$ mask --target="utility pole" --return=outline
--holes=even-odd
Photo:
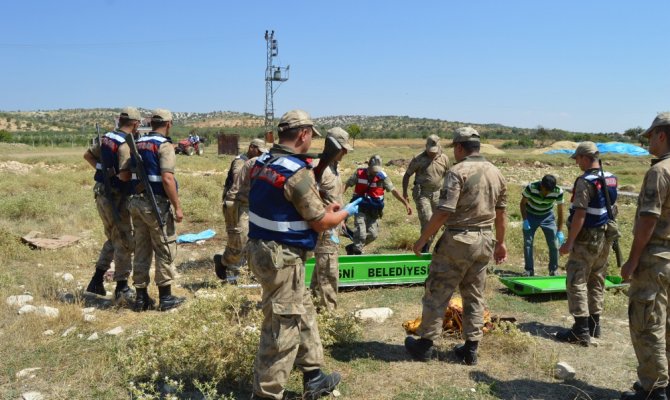
[[[267,47],[266,55],[267,59],[265,75],[265,119],[264,124],[265,128],[266,142],[271,142],[274,125],[274,112],[273,95],[282,83],[289,79],[289,71],[290,65],[286,67],[277,66],[273,65],[273,59],[278,56],[278,45],[277,41],[274,37],[274,31],[269,31],[265,30],[266,49]],[[273,82],[280,82],[277,88],[273,88]]]

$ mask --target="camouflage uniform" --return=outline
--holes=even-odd
[[[444,178],[449,168],[449,157],[441,151],[432,160],[425,151],[412,158],[406,171],[405,176],[410,176],[415,173],[414,184],[412,194],[416,207],[422,230],[431,218],[433,213],[439,202],[440,190],[443,184]],[[431,246],[433,238],[426,245]]]
[[[355,227],[354,231],[353,246],[356,251],[360,254],[363,250],[364,246],[376,240],[378,236],[378,220],[381,216],[381,213],[375,210],[365,209],[361,207],[359,213],[355,215],[354,220]],[[394,188],[394,186],[387,174],[381,171],[384,177],[380,182],[385,192],[391,192]],[[359,180],[355,172],[346,182],[346,186],[355,186],[358,181]]]
[[[169,286],[178,275],[173,263],[177,253],[175,223],[169,198],[159,195],[155,196],[164,225],[163,231],[167,237],[167,243],[165,243],[158,222],[154,216],[150,200],[143,194],[131,196],[129,207],[130,213],[133,219],[135,234],[135,256],[133,266],[133,280],[135,288],[147,288],[150,281],[150,270],[153,257],[155,254],[155,284],[160,287]],[[170,142],[163,142],[159,148],[160,171],[174,173],[176,161],[174,148]]]
[[[97,211],[103,223],[104,232],[107,239],[104,243],[95,266],[97,270],[106,271],[110,269],[111,261],[115,262],[114,281],[127,280],[132,270],[133,231],[130,214],[127,208],[128,202],[128,194],[112,189],[112,197],[115,204],[111,204],[105,195],[105,187],[103,183],[97,182],[94,187],[94,193]],[[129,170],[130,164],[130,152],[127,142],[118,147],[119,172],[123,170]],[[96,143],[88,149],[97,161],[101,159],[100,143]],[[117,223],[114,218],[113,206],[118,211],[119,219]],[[115,131],[119,135],[125,137],[125,132]]]
[[[603,311],[605,280],[609,252],[611,241],[606,240],[606,234],[607,224],[601,226],[589,228],[583,227],[576,238],[575,242],[566,264],[566,283],[569,311],[574,317],[588,317],[592,315],[600,315]],[[576,209],[587,209],[591,200],[597,196],[596,187],[582,178],[577,178],[573,192],[572,207]]]
[[[484,292],[486,280],[486,266],[493,255],[495,242],[492,229],[497,209],[506,209],[507,198],[505,180],[499,170],[492,164],[479,155],[471,155],[455,165],[447,172],[437,209],[451,213],[446,223],[445,231],[437,242],[429,269],[429,275],[426,281],[421,324],[416,333],[423,338],[433,340],[440,338],[445,310],[452,295],[456,289],[460,291],[464,304],[463,323],[463,333],[466,340],[478,342],[482,336],[484,305]]]
[[[243,250],[246,243],[248,231],[248,201],[243,203],[236,200],[239,190],[239,185],[234,184],[241,176],[242,169],[248,161],[246,156],[238,156],[233,161],[230,168],[229,175],[231,179],[230,186],[224,189],[222,197],[222,208],[224,216],[227,235],[227,243],[222,258],[222,264],[234,270],[238,270],[244,263],[243,254]]]
[[[284,245],[277,242],[250,238],[246,249],[249,268],[262,286],[262,309],[264,317],[262,324],[259,348],[254,365],[254,379],[253,390],[255,395],[265,398],[281,399],[290,373],[295,364],[303,372],[319,370],[323,362],[323,350],[316,321],[316,312],[310,295],[305,289],[305,272],[304,263],[307,256],[307,250],[301,248]],[[284,196],[296,209],[305,221],[319,220],[325,216],[325,210],[317,189],[312,171],[303,167],[287,180],[284,185]],[[294,154],[290,148],[280,145],[274,145],[271,151],[272,155]]]
[[[640,259],[638,266],[633,275],[629,291],[629,323],[631,339],[639,365],[637,371],[640,383],[645,390],[650,390],[654,387],[668,387],[668,354],[670,342],[668,338],[668,327],[670,283],[667,279],[670,275],[670,153],[654,161],[652,166],[645,176],[638,199],[636,219],[641,215],[650,215],[658,218],[654,231]]]
[[[312,275],[310,287],[314,295],[317,299],[317,306],[331,311],[337,308],[337,297],[339,274],[339,265],[338,254],[339,242],[338,233],[339,229],[334,228],[320,234],[315,250],[315,267]],[[319,187],[319,191],[325,205],[336,203],[342,205],[342,183],[339,175],[337,172],[337,165],[331,165],[324,169]]]

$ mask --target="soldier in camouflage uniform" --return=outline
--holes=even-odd
[[[639,363],[637,370],[639,381],[634,384],[634,392],[624,392],[621,397],[625,400],[658,399],[664,400],[668,398],[669,373],[668,368],[668,353],[670,344],[668,340],[668,327],[670,284],[668,278],[670,274],[670,111],[657,115],[650,128],[640,135],[649,140],[649,152],[658,158],[652,160],[652,165],[645,175],[639,195],[633,234],[634,238],[627,262],[622,266],[621,275],[626,280],[631,280],[629,292],[629,326],[632,343]]]
[[[557,340],[588,346],[591,337],[601,337],[600,318],[603,309],[605,280],[609,250],[616,232],[614,226],[608,224],[609,219],[607,210],[606,189],[613,204],[617,199],[617,178],[609,172],[603,172],[607,187],[603,187],[601,174],[598,161],[599,151],[594,142],[581,142],[572,157],[584,173],[575,181],[573,189],[568,221],[568,236],[565,243],[558,249],[561,255],[570,254],[566,266],[566,285],[569,310],[575,321],[571,329],[561,331],[556,334]]]
[[[339,274],[338,250],[339,246],[338,229],[336,228],[320,233],[315,250],[315,265],[311,281],[310,287],[316,300],[317,310],[325,309],[331,311],[337,308],[337,297]],[[342,204],[342,184],[337,167],[343,156],[354,149],[348,142],[349,134],[344,129],[338,127],[328,130],[326,140],[333,139],[338,142],[341,149],[324,170],[319,187],[319,193],[326,206],[333,203]]]
[[[178,194],[178,185],[174,175],[176,162],[174,148],[168,135],[173,123],[172,113],[164,109],[153,110],[151,121],[152,131],[135,142],[155,197],[164,225],[162,229],[152,211],[152,206],[145,187],[137,178],[133,179],[135,194],[131,197],[129,207],[135,230],[135,251],[133,279],[137,294],[133,310],[140,312],[153,309],[155,301],[148,296],[149,274],[152,261],[155,255],[155,281],[159,291],[158,311],[165,311],[179,306],[186,300],[182,297],[177,297],[171,294],[172,281],[176,278],[177,272],[173,264],[177,249],[175,222],[180,223],[184,217]],[[163,237],[167,236],[167,243]]]
[[[443,153],[439,144],[439,137],[436,135],[431,135],[427,138],[426,145],[426,150],[412,158],[406,171],[403,177],[402,185],[403,193],[403,198],[408,201],[408,186],[411,175],[415,174],[415,178],[412,193],[415,203],[422,230],[430,219],[438,204],[440,192],[444,179],[449,168],[449,159],[447,155]],[[422,251],[424,253],[428,252],[433,240],[432,236]]]
[[[292,110],[283,115],[278,126],[279,142],[257,160],[251,171],[251,189],[249,195],[249,240],[247,244],[247,260],[251,271],[261,285],[263,318],[259,348],[254,365],[253,398],[282,399],[285,386],[294,365],[303,372],[303,399],[315,399],[332,392],[341,379],[338,373],[327,374],[322,373],[323,352],[315,316],[315,310],[310,295],[305,289],[305,272],[304,263],[308,252],[314,249],[318,234],[340,225],[347,216],[357,212],[357,205],[349,204],[341,210],[339,204],[333,203],[325,207],[320,198],[309,160],[304,157],[311,144],[313,135],[321,136],[308,114],[301,110]]]
[[[506,261],[507,253],[505,243],[506,215],[505,211],[507,201],[506,182],[498,169],[479,154],[480,137],[477,131],[470,127],[456,129],[453,140],[455,163],[447,173],[437,209],[413,247],[415,254],[420,255],[422,249],[431,237],[444,225],[445,229],[435,247],[426,282],[421,323],[417,331],[420,340],[408,335],[405,341],[405,348],[415,360],[426,361],[430,359],[433,342],[441,336],[444,314],[453,293],[458,289],[463,299],[463,331],[466,341],[455,348],[455,355],[469,365],[477,364],[477,348],[482,336],[484,305],[484,292],[486,280],[487,265],[493,257],[497,264]],[[492,230],[495,225],[495,240]]]
[[[358,168],[355,172],[346,182],[344,191],[353,186],[354,190],[352,202],[359,198],[363,199],[360,205],[360,212],[355,218],[355,230],[352,244],[346,246],[347,255],[361,255],[364,247],[378,238],[378,220],[383,216],[384,200],[385,191],[390,191],[405,207],[408,215],[412,215],[412,210],[407,200],[403,198],[394,186],[389,177],[382,169],[382,158],[378,155],[374,155],[369,159],[367,168]]]
[[[130,301],[134,300],[134,292],[128,285],[128,278],[132,270],[132,255],[133,243],[131,218],[127,208],[131,174],[130,169],[130,151],[125,138],[127,134],[136,134],[142,118],[137,108],[128,107],[123,109],[119,116],[119,129],[107,133],[84,154],[84,158],[96,171],[94,178],[96,182],[94,189],[96,205],[100,217],[103,223],[105,235],[107,239],[100,252],[94,275],[87,287],[86,291],[98,295],[105,296],[106,292],[103,284],[105,271],[109,270],[112,260],[115,262],[114,279],[117,283],[114,295],[115,301],[123,300]],[[106,193],[104,174],[107,174],[111,193]]]
[[[235,283],[239,274],[240,269],[244,263],[243,250],[247,240],[248,228],[248,185],[246,192],[240,193],[240,184],[242,180],[242,173],[245,163],[267,151],[264,140],[258,139],[253,139],[248,147],[247,152],[239,155],[232,161],[224,187],[222,198],[222,208],[225,220],[227,235],[227,244],[222,256],[218,254],[214,256],[215,270],[217,276],[226,282]]]

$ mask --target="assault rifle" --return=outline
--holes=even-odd
[[[606,203],[606,206],[608,217],[611,221],[615,221],[615,216],[613,212],[611,199],[606,180],[601,160],[599,158],[599,168],[600,178],[602,185],[602,190],[604,191]],[[622,256],[618,240],[618,237],[614,239],[612,245],[612,249],[614,250],[618,269],[622,267]]]
[[[103,138],[100,132],[100,127],[98,123],[96,123],[96,129],[98,140],[98,145],[100,146],[101,152],[100,162],[101,166],[101,172],[103,177],[104,191],[104,195],[111,207],[112,211],[113,218],[115,223],[120,223],[121,220],[119,211],[116,204],[116,200],[112,192],[112,188],[110,176],[116,176],[117,173],[114,167],[108,167],[105,162],[105,158],[102,154],[102,146]]]
[[[135,161],[135,170],[140,182],[135,188],[135,193],[139,194],[144,193],[148,199],[151,206],[152,213],[159,225],[163,241],[167,246],[168,242],[168,239],[164,229],[165,225],[156,201],[156,198],[149,180],[148,175],[144,166],[142,157],[140,155],[132,133],[126,135],[126,141],[129,146],[131,154]],[[172,255],[170,253],[170,259],[172,259]]]

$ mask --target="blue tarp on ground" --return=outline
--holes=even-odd
[[[216,235],[216,231],[209,229],[211,230],[206,230],[196,234],[191,233],[187,234],[179,235],[177,239],[177,243],[193,243],[200,240],[204,240],[212,238]]]
[[[606,143],[596,143],[600,153],[602,154],[606,153],[625,154],[635,156],[644,156],[649,155],[649,152],[643,148],[629,143],[613,142],[608,142]],[[573,154],[575,150],[571,149],[554,149],[546,152],[543,154]]]

